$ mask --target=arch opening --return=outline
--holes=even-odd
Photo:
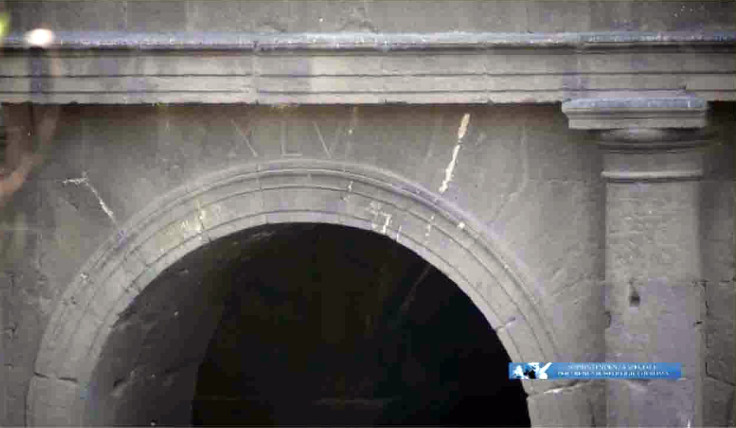
[[[255,243],[275,230],[298,223],[323,223],[376,232],[415,254],[448,277],[472,303],[493,330],[513,361],[554,361],[557,351],[515,260],[498,247],[498,240],[477,220],[424,189],[397,176],[365,166],[337,162],[302,159],[243,166],[204,177],[172,191],[129,219],[86,263],[64,293],[50,321],[40,347],[28,396],[27,418],[29,425],[105,424],[114,412],[100,391],[107,390],[119,397],[140,379],[165,376],[172,391],[185,392],[178,379],[194,388],[198,366],[206,355],[208,340],[225,310],[226,287],[178,287],[173,294],[162,293],[156,298],[138,299],[143,294],[154,296],[168,280],[183,285],[173,266],[190,257],[200,257],[200,266],[222,264],[207,257],[217,252],[200,250],[224,241],[218,239],[244,231],[273,229],[252,235]],[[137,343],[141,353],[151,356],[146,361],[158,362],[162,373],[148,372],[143,367],[127,373],[119,368],[131,363],[118,361],[125,353],[111,344],[110,337],[122,325],[137,325],[149,330],[155,324],[153,313],[171,314],[164,323],[177,324],[182,331],[211,331],[181,340],[167,342],[165,334],[145,334],[129,328],[130,341],[118,341],[126,346]],[[170,303],[185,296],[187,301],[208,303],[187,306],[187,318],[176,315],[177,311],[131,311],[133,301]],[[93,375],[103,361],[114,362],[104,383]],[[198,278],[199,283],[212,282],[205,272],[186,269],[180,274]],[[526,393],[537,394],[537,384],[521,381]],[[169,343],[165,354],[154,350],[162,343]],[[179,423],[190,423],[191,412],[176,412],[188,416]],[[103,351],[117,357],[108,359]],[[157,331],[172,332],[169,327]]]
[[[196,250],[170,266],[130,305],[113,329],[90,382],[98,400],[89,402],[90,423],[149,425],[153,424],[234,425],[377,425],[382,424],[516,426],[529,426],[526,397],[520,383],[508,380],[506,366],[510,360],[494,331],[468,297],[448,278],[417,255],[384,236],[359,229],[326,224],[290,223],[257,227],[224,237]]]

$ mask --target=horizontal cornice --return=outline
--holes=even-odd
[[[0,74],[0,102],[111,104],[168,103],[349,104],[374,104],[393,103],[424,104],[549,103],[581,98],[696,96],[705,101],[736,101],[736,32],[690,32],[644,33],[635,32],[531,34],[469,33],[399,34],[353,33],[322,33],[318,34],[59,32],[49,49],[30,48],[18,33],[5,39]]]
[[[363,50],[386,51],[407,50],[521,48],[573,48],[577,49],[613,47],[707,45],[732,46],[736,44],[736,31],[714,32],[597,32],[575,33],[474,33],[456,32],[419,34],[415,33],[253,33],[189,32],[152,33],[130,32],[57,32],[52,48],[81,50],[94,49],[177,50],[332,50],[336,51]],[[15,33],[8,36],[4,41],[4,49],[29,49],[22,34]]]

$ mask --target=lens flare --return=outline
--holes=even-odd
[[[51,30],[39,28],[30,31],[25,34],[25,40],[29,45],[43,48],[47,47],[53,43],[54,39],[54,34]]]
[[[0,39],[4,37],[10,30],[10,18],[8,14],[6,13],[0,13]]]

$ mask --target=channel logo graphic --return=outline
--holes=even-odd
[[[668,379],[675,380],[682,377],[681,363],[564,363],[542,362],[529,362],[525,363],[509,363],[509,379],[634,379]]]
[[[510,379],[548,379],[547,371],[552,364],[551,362],[546,363],[534,362],[530,362],[528,363],[509,363]]]

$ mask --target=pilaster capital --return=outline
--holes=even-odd
[[[676,97],[598,98],[570,100],[562,104],[562,110],[567,115],[571,129],[591,130],[595,131],[597,142],[604,152],[604,169],[601,176],[610,181],[663,181],[699,179],[703,173],[701,152],[695,149],[706,144],[710,138],[705,128],[706,124],[707,102],[695,97],[681,96]]]
[[[706,125],[707,102],[699,98],[690,96],[678,97],[628,97],[606,98],[584,98],[567,101],[562,104],[562,111],[568,116],[570,129],[616,129],[639,128],[700,128]]]

